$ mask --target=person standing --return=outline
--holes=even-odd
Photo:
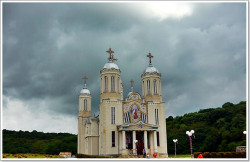
[[[146,151],[144,147],[143,152],[143,157],[146,158]]]

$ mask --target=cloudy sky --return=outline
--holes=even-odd
[[[226,102],[237,103],[246,99],[246,3],[186,3],[161,2],[109,3],[3,3],[2,13],[3,17],[2,56],[2,125],[4,129],[52,132],[62,132],[77,133],[78,94],[83,87],[82,76],[88,76],[87,85],[92,95],[92,114],[99,114],[100,84],[100,71],[107,61],[108,55],[105,51],[110,47],[115,51],[115,57],[119,59],[116,63],[121,70],[122,80],[124,87],[124,97],[130,90],[130,80],[134,79],[134,90],[141,94],[141,74],[148,65],[147,55],[149,51],[154,55],[152,63],[162,73],[162,85],[163,99],[166,103],[166,116],[176,116],[206,108],[219,107]]]

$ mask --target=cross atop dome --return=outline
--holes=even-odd
[[[84,83],[84,88],[86,88],[86,80],[89,79],[85,76],[83,77]]]
[[[109,60],[111,62],[117,61],[119,59],[114,58],[114,53],[113,55],[114,51],[113,52],[111,48],[108,48],[110,49],[106,51],[109,55],[108,61]]]
[[[152,56],[150,52],[149,53],[147,56],[149,59],[149,65],[151,65],[151,58],[153,58],[153,54]]]
[[[133,82],[132,78],[130,82],[131,83],[131,87],[133,87],[134,80]]]
[[[133,84],[134,82],[131,78],[130,84],[131,82],[131,92],[133,92]]]

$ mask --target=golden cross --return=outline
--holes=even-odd
[[[114,51],[113,52],[111,48],[108,48],[110,49],[106,51],[109,55],[109,56],[108,60],[113,62],[119,60],[115,58],[114,57],[114,53],[113,55]]]
[[[150,51],[149,54],[146,56],[149,57],[149,62],[151,65],[151,58],[153,58],[153,55],[151,55]]]
[[[134,80],[133,82],[133,80],[129,81],[131,82],[131,87],[133,87]]]
[[[85,76],[83,78],[84,80],[84,84],[86,84],[86,80],[89,79]]]

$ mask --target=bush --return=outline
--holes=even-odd
[[[206,158],[246,158],[246,152],[206,152],[202,153],[203,157]],[[194,154],[194,158],[198,158],[196,157],[202,152],[195,152]]]

